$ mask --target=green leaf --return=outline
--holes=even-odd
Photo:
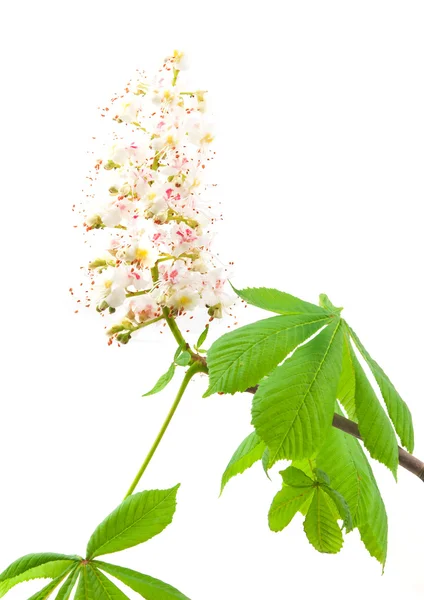
[[[306,302],[296,297],[284,292],[271,288],[247,288],[238,290],[232,286],[237,295],[248,303],[255,306],[275,313],[287,315],[308,314],[313,314],[324,315],[329,313],[321,307],[311,303]]]
[[[63,573],[54,579],[48,584],[40,591],[30,597],[29,600],[45,600],[49,598],[53,592],[60,584],[66,576],[72,569],[72,567],[68,567]]]
[[[384,371],[370,355],[363,345],[354,331],[349,327],[350,333],[358,349],[370,368],[375,378],[380,389],[390,417],[403,446],[412,453],[414,449],[414,432],[411,414],[408,407],[399,394]]]
[[[323,442],[331,426],[338,382],[340,375],[342,359],[342,343],[343,335],[339,320],[322,331],[308,343],[300,347],[260,385],[254,397],[252,407],[252,422],[258,434],[270,448],[270,465],[281,459],[298,459],[311,457]]]
[[[319,452],[316,461],[320,468],[329,474],[332,488],[338,491],[346,500],[350,509],[354,527],[368,520],[368,508],[371,504],[374,494],[374,485],[370,478],[367,459],[358,441],[351,436],[335,428],[331,428],[329,434]]]
[[[356,383],[354,367],[352,361],[350,344],[346,332],[344,332],[343,349],[342,370],[338,385],[337,397],[345,409],[349,418],[357,423],[357,418],[355,406],[355,387]]]
[[[175,363],[180,366],[188,366],[191,360],[191,356],[189,352],[185,351],[184,351],[175,359]]]
[[[209,325],[208,323],[205,327],[205,328],[200,335],[195,346],[197,350],[201,348],[207,337],[209,330]]]
[[[249,387],[257,384],[264,376],[269,374],[287,355],[306,339],[310,337],[332,319],[328,316],[318,314],[301,314],[273,317],[250,324],[223,335],[212,345],[207,354],[207,360],[209,372],[209,387],[204,396],[205,397],[217,392],[233,393],[245,390]]]
[[[329,503],[331,502],[321,488],[317,487],[315,490],[314,495],[304,522],[304,530],[309,541],[319,552],[335,554],[339,552],[343,544],[343,540],[342,533]]]
[[[395,433],[389,419],[381,405],[357,358],[352,353],[352,358],[355,370],[356,386],[356,410],[358,418],[358,427],[365,446],[372,457],[384,464],[391,470],[396,480],[398,463],[398,447]]]
[[[326,472],[318,468],[315,470],[315,474],[318,482],[325,485],[330,485],[330,479]]]
[[[369,463],[357,439],[337,429],[332,428],[316,459],[317,464],[330,475],[332,488],[338,491],[345,499],[349,507],[354,527],[358,527],[363,541],[371,555],[384,564],[387,551],[387,518],[384,505]]]
[[[275,495],[270,508],[268,516],[268,521],[270,529],[275,532],[283,530],[292,520],[296,513],[300,511],[302,507],[312,495],[314,492],[314,487],[292,487],[284,484],[281,490]]]
[[[96,529],[89,540],[87,547],[87,558],[91,559],[98,556],[123,550],[144,542],[160,533],[171,523],[176,507],[176,496],[179,484],[172,488],[165,490],[150,490],[134,494],[125,499]]]
[[[61,587],[56,597],[56,600],[69,600],[71,594],[78,579],[80,572],[80,568],[78,567],[71,571],[69,576],[65,582]]]
[[[360,525],[359,528],[361,539],[371,556],[375,557],[384,567],[387,555],[388,527],[387,515],[384,504],[380,494],[377,488],[377,494],[369,511],[369,518],[368,522]]]
[[[319,299],[319,303],[320,307],[332,313],[340,314],[342,312],[343,308],[344,307],[337,307],[333,305],[329,298],[326,294],[320,294]]]
[[[7,569],[0,574],[0,597],[2,597],[13,587],[19,583],[39,578],[56,578],[75,562],[80,561],[80,557],[76,556],[53,553],[39,553],[37,554],[29,554],[22,557],[13,562]]]
[[[314,481],[309,477],[301,470],[295,467],[291,466],[286,469],[280,472],[281,475],[285,484],[294,487],[311,487],[314,485]]]
[[[268,476],[269,464],[269,449],[270,448],[266,447],[263,453],[262,458],[261,460],[264,471],[269,480],[270,479],[269,474]]]
[[[90,581],[90,584],[93,591],[93,600],[129,600],[127,595],[125,594],[111,581],[100,571],[97,568],[90,566],[87,571],[87,576]]]
[[[88,577],[88,570],[87,565],[83,565],[80,570],[80,575],[77,588],[75,593],[74,600],[94,600],[93,590],[92,585],[92,581]]]
[[[115,577],[123,583],[138,593],[147,600],[189,600],[189,598],[170,585],[154,578],[126,568],[114,565],[108,563],[95,561],[94,563],[97,567]]]
[[[236,475],[242,473],[253,465],[257,461],[261,459],[265,449],[265,444],[255,432],[251,432],[241,443],[233,455],[223,474],[221,482],[221,493],[230,479]]]
[[[149,396],[157,393],[163,390],[173,378],[175,371],[175,363],[173,362],[166,373],[161,376],[158,380],[154,387],[148,392],[142,395],[144,397]]]
[[[341,519],[343,520],[343,525],[348,533],[350,531],[354,528],[353,527],[352,519],[348,504],[342,495],[337,491],[328,485],[320,486],[324,492],[329,496],[336,506]]]

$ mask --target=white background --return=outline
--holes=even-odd
[[[216,172],[225,218],[217,243],[221,258],[235,261],[235,285],[271,285],[314,302],[323,291],[339,306],[410,405],[416,423],[416,455],[424,458],[422,271],[422,219],[424,152],[424,7],[420,1],[292,2],[146,2],[17,2],[3,5],[1,144],[2,346],[0,568],[28,552],[51,551],[82,554],[91,531],[121,500],[170,405],[177,383],[159,396],[140,398],[169,364],[175,346],[170,338],[150,332],[125,348],[107,348],[100,318],[89,310],[76,315],[67,288],[78,283],[82,252],[71,205],[81,199],[89,141],[98,126],[97,106],[105,104],[138,67],[156,68],[163,56],[180,47],[190,53],[192,87],[208,89],[218,129]],[[339,556],[320,555],[308,544],[298,518],[280,535],[267,529],[267,510],[280,481],[276,468],[271,484],[258,465],[232,482],[218,500],[220,476],[236,446],[250,430],[249,396],[200,398],[207,384],[203,378],[192,384],[140,488],[168,487],[182,482],[174,524],[149,543],[109,559],[171,582],[194,600],[282,599],[294,594],[299,598],[423,598],[423,485],[409,473],[400,472],[397,486],[385,467],[375,467],[389,514],[389,552],[385,575],[367,554],[356,532],[349,535]],[[41,586],[33,581],[10,592],[10,599],[25,599]],[[240,309],[240,324],[262,316],[259,311]]]

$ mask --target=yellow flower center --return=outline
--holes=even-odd
[[[201,140],[202,143],[204,143],[208,144],[213,142],[214,138],[211,133],[206,133],[204,137]]]
[[[137,261],[143,261],[147,258],[149,253],[147,249],[143,248],[137,248],[135,253],[135,257]]]
[[[175,60],[175,61],[180,62],[182,59],[184,55],[184,52],[176,50],[174,50],[174,52],[173,56]]]
[[[179,298],[178,302],[180,306],[186,306],[190,305],[191,301],[191,300],[188,296],[184,296],[184,295]]]

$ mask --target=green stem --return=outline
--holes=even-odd
[[[175,339],[180,347],[187,350],[191,354],[193,353],[185,339],[176,322],[174,318],[170,315],[170,311],[168,307],[163,307],[163,315]]]
[[[133,493],[141,478],[150,462],[164,435],[180,402],[190,380],[197,372],[204,371],[205,367],[197,361],[190,366],[185,375],[176,397],[166,418],[152,446],[138,472],[125,497],[124,500]]]
[[[149,321],[145,322],[142,323],[130,330],[131,334],[134,331],[141,329],[159,321],[163,319],[165,317],[162,315],[159,316],[154,318]]]
[[[179,347],[186,349],[193,357],[194,353],[186,341],[175,320],[171,315],[169,308],[165,306],[162,310],[165,319],[174,337],[177,342]],[[157,263],[151,270],[152,278],[153,282],[157,283],[159,277],[159,273]]]

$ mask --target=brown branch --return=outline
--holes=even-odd
[[[399,464],[404,468],[418,477],[422,481],[424,482],[424,462],[423,462],[403,449],[399,447]],[[338,414],[334,414],[332,423],[334,427],[362,441],[359,430],[358,425],[354,422]],[[258,386],[250,387],[246,391],[254,394],[257,390]]]
[[[424,463],[420,460],[400,447],[399,448],[399,463],[401,466],[415,475],[424,482]],[[358,425],[354,422],[338,414],[334,414],[332,422],[333,426],[355,437],[360,440],[362,440],[359,431]]]

